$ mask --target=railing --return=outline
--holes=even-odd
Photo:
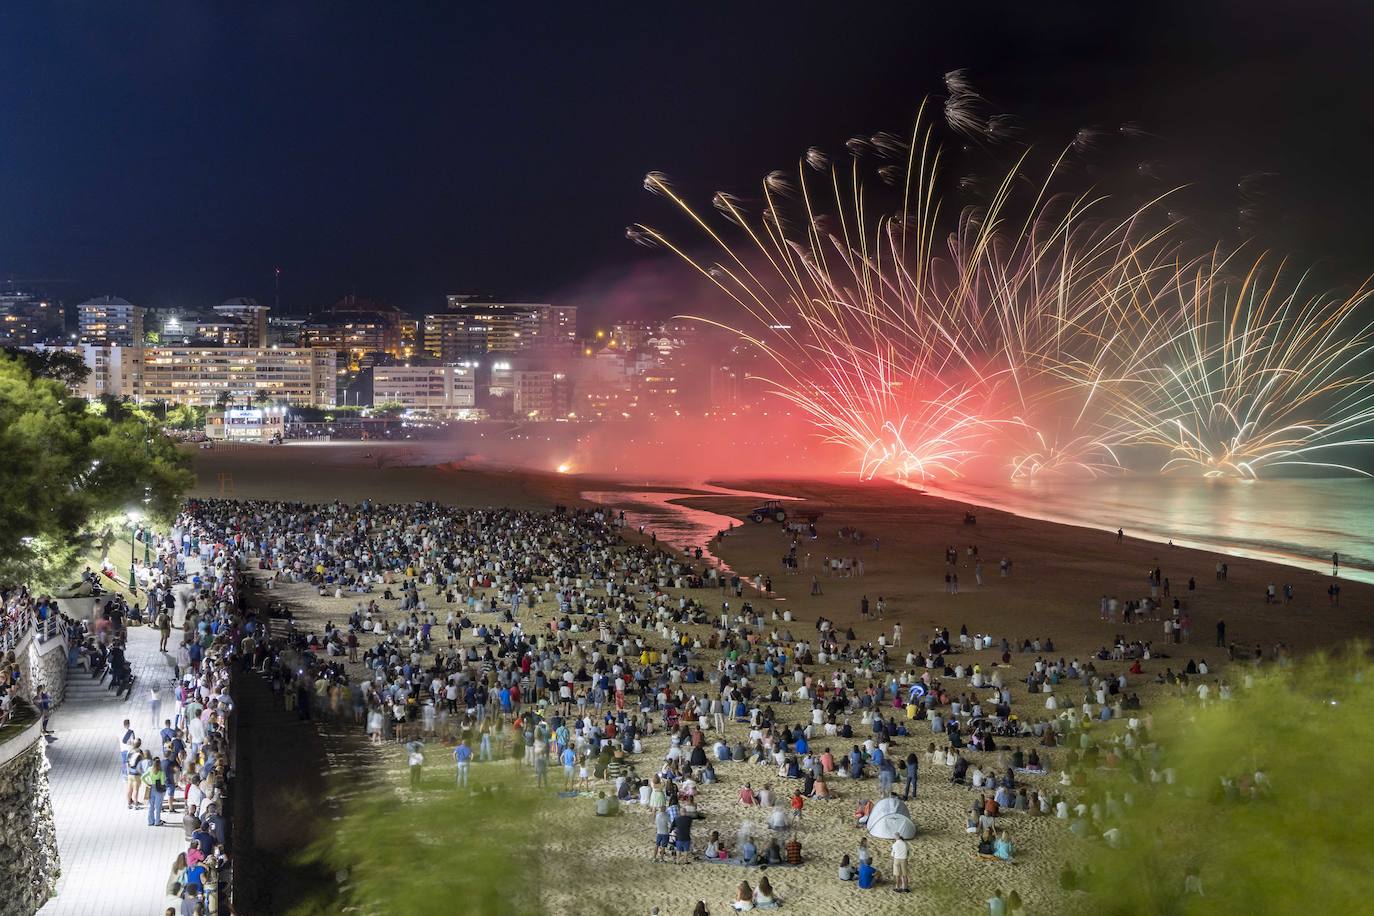
[[[35,616],[32,611],[24,611],[17,620],[11,621],[0,630],[0,655],[5,655],[23,643],[33,628]]]
[[[59,615],[53,615],[44,620],[38,621],[35,630],[37,641],[41,644],[57,638],[63,635],[63,628],[61,619]]]

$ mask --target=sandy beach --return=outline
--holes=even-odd
[[[789,575],[780,561],[792,540],[781,525],[743,520],[756,501],[752,497],[696,496],[685,503],[743,521],[711,550],[742,576],[771,577],[771,593],[744,592],[755,607],[792,613],[791,632],[808,639],[819,614],[854,629],[859,641],[875,640],[900,622],[905,648],[923,647],[937,625],[1011,640],[1053,638],[1056,656],[1085,659],[1119,635],[1151,642],[1168,657],[1151,658],[1130,684],[1148,711],[1167,689],[1152,682],[1158,672],[1204,658],[1212,668],[1209,680],[1226,678],[1226,650],[1214,647],[1216,623],[1225,619],[1227,641],[1245,647],[1282,645],[1303,652],[1374,634],[1374,587],[1344,581],[1338,608],[1327,601],[1329,578],[1287,567],[1132,539],[1126,518],[1127,538],[978,509],[976,525],[964,524],[965,507],[892,484],[769,479],[711,481],[730,488],[796,497],[788,511],[820,513],[818,538],[800,543],[801,570]],[[995,890],[1019,892],[1029,913],[1061,912],[1065,902],[1054,876],[1074,850],[1064,821],[1015,812],[1002,819],[1017,847],[1016,863],[982,862],[963,826],[971,791],[950,784],[947,769],[932,767],[922,757],[920,794],[909,806],[920,831],[912,844],[912,895],[859,890],[835,877],[841,854],[853,855],[861,835],[851,816],[858,800],[877,796],[877,780],[834,780],[838,800],[808,803],[798,835],[806,864],[767,872],[789,910],[805,913],[974,913]],[[636,492],[634,483],[437,462],[422,452],[357,444],[245,447],[196,452],[197,496],[345,502],[435,500],[462,506],[546,507],[579,504],[581,492]],[[760,872],[724,865],[651,863],[652,817],[635,805],[586,843],[576,841],[593,820],[590,800],[555,799],[541,831],[552,839],[546,904],[555,913],[689,913],[699,897],[721,914],[741,878],[755,883]],[[1161,622],[1109,623],[1098,617],[1102,595],[1134,600],[1149,595],[1147,571],[1158,565],[1193,621],[1190,643],[1165,646]],[[766,817],[742,808],[736,797],[742,782],[791,788],[768,767],[733,762],[718,765],[719,784],[703,787],[699,797],[707,818],[694,829],[698,850],[712,829],[731,841],[746,815],[761,825]],[[306,585],[285,585],[273,595],[290,603],[301,628],[346,618],[357,598],[322,597]],[[1028,697],[1023,680],[1035,655],[1015,653],[1003,676],[1013,689],[1013,710],[1027,720],[1046,716],[1041,696]],[[893,747],[898,756],[924,752],[933,738],[924,722]],[[862,560],[863,576],[835,577],[821,571],[827,556]],[[662,735],[647,739],[639,770],[647,774],[668,748]],[[944,552],[950,546],[958,551],[959,594],[946,593]],[[399,750],[380,748],[377,772],[403,778]],[[1031,788],[1054,788],[1063,749],[1049,751],[1050,774],[1026,781]],[[1265,586],[1292,584],[1293,602],[1265,603]],[[885,600],[885,621],[863,621],[859,602]],[[890,876],[889,842],[870,840],[880,874]],[[990,650],[968,655],[985,666],[994,666],[1000,653]],[[710,607],[735,596],[694,591]],[[783,721],[800,721],[806,710],[796,707],[780,711]],[[978,585],[970,545],[977,546],[984,584]],[[1125,671],[1125,662],[1098,662],[1098,671]],[[547,620],[553,609],[542,604],[527,616]],[[840,540],[840,528],[862,531],[860,538]],[[1216,578],[1217,562],[1230,566],[1225,582]],[[748,732],[744,725],[731,725],[730,738]],[[998,573],[1002,557],[1010,561],[1010,575]],[[818,577],[822,595],[811,595],[813,576]],[[970,754],[975,764],[998,755]]]

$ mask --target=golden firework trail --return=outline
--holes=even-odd
[[[712,242],[711,254],[697,255],[646,224],[629,227],[628,237],[674,251],[738,305],[743,322],[704,321],[732,331],[764,356],[760,380],[811,420],[820,435],[851,450],[859,477],[955,477],[978,463],[993,463],[1013,479],[1060,473],[1095,475],[1122,470],[1125,455],[1163,453],[1163,469],[1253,477],[1261,467],[1300,464],[1359,469],[1323,458],[1330,451],[1368,442],[1351,434],[1371,422],[1370,329],[1355,322],[1369,290],[1341,299],[1280,292],[1277,274],[1265,285],[1258,265],[1234,284],[1227,259],[1184,260],[1171,222],[1157,218],[1159,199],[1113,220],[1105,197],[1053,191],[1062,156],[1021,205],[1023,155],[983,205],[959,212],[952,232],[941,231],[940,149],[922,108],[908,139],[885,134],[848,141],[852,156],[838,163],[813,146],[802,157],[795,174],[770,172],[753,202],[721,191],[711,203],[729,225],[718,230],[656,171],[647,174],[645,187],[675,204]],[[881,155],[879,195],[870,195],[863,155]]]

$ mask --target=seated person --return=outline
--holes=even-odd
[[[873,804],[872,800],[864,799],[857,808],[854,815],[856,822],[855,827],[865,826],[873,808]]]
[[[998,832],[993,848],[993,854],[999,859],[1006,861],[1010,861],[1014,853],[1014,844],[1007,838],[1005,829]]]
[[[977,850],[978,856],[987,858],[994,856],[995,836],[992,828],[990,827],[984,829],[980,836]]]
[[[728,851],[721,842],[719,832],[713,830],[711,833],[703,855],[706,860],[715,860],[728,858]]]
[[[878,880],[878,874],[871,862],[862,862],[857,871],[857,879],[858,887],[862,889],[872,889]]]
[[[765,875],[760,877],[758,885],[754,892],[754,898],[755,907],[761,909],[777,908],[781,901],[772,887],[769,878]]]
[[[737,911],[744,911],[753,910],[755,906],[752,889],[749,885],[747,881],[742,881],[738,887],[735,900],[731,902],[731,907]]]
[[[846,882],[856,879],[855,870],[851,864],[850,855],[844,854],[841,859],[838,871],[839,880]]]
[[[595,816],[600,817],[605,817],[616,816],[619,812],[619,804],[617,799],[613,797],[608,797],[604,791],[599,791],[595,807]]]

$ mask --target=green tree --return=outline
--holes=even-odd
[[[189,430],[198,429],[204,425],[205,411],[193,405],[184,404],[174,406],[167,411],[165,421],[166,425],[176,429]]]
[[[83,400],[70,397],[64,385],[53,378],[35,377],[20,360],[0,356],[0,491],[0,582],[26,582],[49,586],[70,573],[81,552],[130,508],[138,508],[156,518],[169,519],[193,480],[188,457],[156,429],[111,404],[103,411],[90,411]]]
[[[47,349],[40,351],[24,348],[5,347],[3,353],[18,361],[33,376],[53,379],[69,386],[79,385],[88,378],[90,371],[81,356],[69,351]]]
[[[292,909],[293,916],[308,916],[349,911],[444,916],[457,912],[495,916],[534,916],[544,911],[541,905],[541,875],[555,853],[542,847],[535,823],[549,798],[528,786],[529,773],[518,774],[498,763],[474,767],[474,780],[483,779],[482,790],[471,794],[453,789],[450,767],[428,767],[422,795],[398,798],[395,786],[375,787],[348,800],[341,817],[331,822],[327,835],[304,853],[303,860],[347,876],[340,888],[323,889],[319,900]],[[583,843],[595,833],[590,804],[585,805],[587,829],[579,832]]]
[[[227,408],[231,405],[233,398],[232,393],[226,390],[220,392],[216,395],[215,404],[216,408],[223,410]]]
[[[1098,842],[1087,884],[1086,912],[1108,916],[1182,916],[1194,914],[1323,913],[1367,912],[1374,895],[1374,874],[1369,867],[1369,848],[1374,839],[1374,811],[1358,797],[1374,765],[1374,722],[1368,714],[1374,699],[1374,680],[1365,647],[1357,646],[1337,656],[1321,656],[1246,677],[1244,669],[1228,668],[1226,676],[1242,678],[1231,699],[1220,700],[1216,676],[1206,676],[1211,704],[1175,702],[1155,712],[1154,742],[1114,771],[1097,770],[1088,783],[1088,801],[1098,801],[1108,818],[1091,832],[1120,831],[1116,846]],[[1191,889],[1184,878],[1194,869],[1196,883]]]

